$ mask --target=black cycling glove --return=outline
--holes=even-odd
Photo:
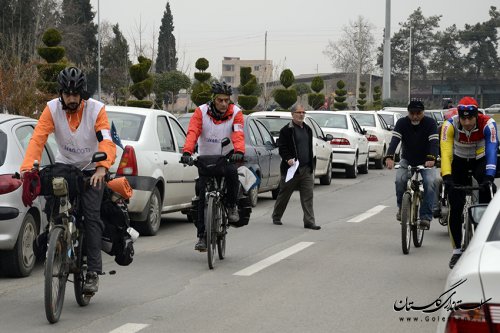
[[[188,152],[184,152],[182,156],[181,155],[180,163],[191,165],[193,164],[193,159],[190,153]]]

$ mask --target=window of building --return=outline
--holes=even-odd
[[[255,65],[254,67],[254,71],[259,71],[261,66],[259,65]]]
[[[223,67],[223,71],[234,71],[234,65],[224,64]]]

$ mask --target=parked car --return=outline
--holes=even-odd
[[[245,124],[244,128],[245,138],[245,161],[244,165],[253,170],[260,179],[260,183],[258,187],[254,187],[249,194],[250,202],[253,207],[257,206],[258,197],[258,193],[271,191],[273,199],[277,198],[279,191],[279,186],[281,177],[280,172],[280,164],[281,158],[279,154],[278,149],[273,137],[266,127],[257,118],[245,116]]]
[[[131,107],[107,106],[107,110],[109,121],[114,123],[123,144],[124,150],[117,148],[117,159],[111,170],[121,176],[125,176],[134,190],[133,195],[128,206],[130,217],[139,231],[144,235],[155,235],[160,227],[161,214],[178,211],[188,214],[189,210],[192,206],[192,198],[195,192],[195,178],[199,175],[195,166],[185,166],[179,162],[185,141],[186,134],[182,127],[173,115],[166,111]]]
[[[366,136],[366,130],[362,129],[354,117],[346,112],[340,111],[308,111],[308,115],[314,119],[320,126],[324,133],[331,134],[333,138],[330,143],[333,154],[332,163],[332,168],[340,168],[345,170],[346,177],[351,178],[357,178],[358,172],[364,174],[368,173],[369,160],[368,153],[368,140]]]
[[[185,113],[178,116],[177,119],[180,124],[187,133],[188,126],[192,116],[193,116],[194,112],[190,112],[192,113]]]
[[[332,171],[332,160],[333,156],[329,142],[334,138],[330,135],[325,135],[320,127],[310,116],[306,115],[304,122],[313,130],[313,157],[316,162],[316,167],[314,171],[315,177],[319,179],[321,185],[328,185],[331,183]],[[257,117],[269,130],[275,139],[278,139],[280,129],[292,120],[292,116],[290,112],[272,111],[251,112],[250,117]]]
[[[498,192],[484,211],[485,205],[472,206],[470,212],[475,222],[479,222],[472,239],[466,250],[448,276],[445,287],[445,291],[440,297],[442,304],[439,316],[440,317],[437,332],[498,332],[500,307],[500,286],[498,282],[500,278],[500,228],[500,196]]]
[[[376,112],[380,115],[381,115],[384,120],[387,124],[389,126],[393,129],[395,127],[397,120],[406,116],[407,115],[407,111],[404,112],[406,113],[398,112],[381,110]]]
[[[440,127],[444,121],[444,117],[443,110],[425,110],[424,113],[425,115],[430,117],[434,119],[436,122],[438,127]]]
[[[369,158],[374,161],[375,167],[377,169],[384,169],[383,159],[389,146],[392,136],[391,130],[382,117],[375,111],[348,111],[367,132],[367,136],[369,143]]]
[[[8,276],[19,277],[29,276],[34,266],[36,259],[33,252],[33,241],[38,234],[45,229],[47,223],[46,216],[42,211],[46,202],[43,197],[36,198],[31,207],[25,207],[22,202],[22,181],[12,177],[18,171],[24,158],[26,148],[32,135],[37,122],[35,119],[14,115],[0,114],[0,270]],[[49,138],[42,155],[41,166],[48,165],[55,162],[55,155],[57,148],[53,134]]]
[[[486,114],[500,113],[500,104],[494,104],[490,106],[489,107],[484,109]]]

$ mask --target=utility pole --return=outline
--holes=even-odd
[[[390,35],[391,17],[390,13],[391,9],[391,0],[386,0],[386,9],[384,42],[383,63],[383,90],[382,88],[383,95],[383,99],[389,99],[391,96],[391,46]]]
[[[408,103],[409,103],[411,96],[411,63],[412,51],[411,53],[412,45],[412,29],[410,25],[409,32],[409,59],[408,78]]]
[[[100,14],[100,0],[98,0],[98,11],[97,9],[98,17],[98,100],[101,101],[101,33]]]
[[[357,53],[358,61],[356,75],[356,95],[355,93],[356,99],[356,104],[360,96],[359,95],[360,82],[361,68],[361,40],[362,24],[361,20],[359,20],[358,25],[358,30],[357,49]]]
[[[267,30],[265,33],[265,42],[264,61],[264,85],[263,89],[264,95],[264,104],[266,111],[267,109]]]

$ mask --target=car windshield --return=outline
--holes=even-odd
[[[4,164],[6,156],[7,148],[7,134],[0,130],[0,166],[2,166]]]
[[[333,114],[309,113],[308,115],[314,119],[319,125],[320,127],[329,128],[334,128],[347,129],[347,120],[345,115],[343,114]]]
[[[125,140],[134,141],[138,141],[141,133],[145,118],[145,116],[141,115],[110,111],[106,111],[108,116],[110,124],[114,123],[115,126],[120,139]]]
[[[444,119],[442,113],[439,111],[435,112],[433,112],[435,117],[437,121],[444,121]]]
[[[390,125],[394,126],[394,116],[390,114],[380,114],[384,120],[388,125]]]
[[[358,122],[360,126],[365,126],[376,127],[375,118],[373,114],[353,113],[352,114],[354,117]]]
[[[279,133],[281,129],[282,128],[292,120],[286,118],[272,117],[258,117],[258,118],[268,129],[273,136],[279,136]]]

